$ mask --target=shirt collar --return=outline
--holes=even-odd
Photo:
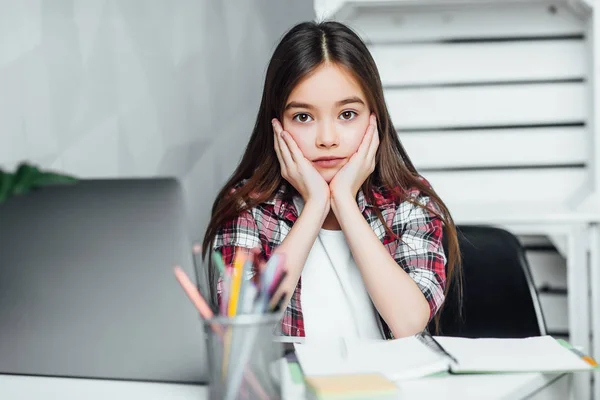
[[[286,197],[287,190],[285,185],[281,185],[280,187],[273,197],[273,198],[264,203],[273,205],[275,214],[280,218],[288,220],[294,222],[298,217],[299,213],[292,201],[287,200],[288,195]]]
[[[395,206],[394,197],[392,196],[392,192],[382,187],[376,187],[373,191],[374,202],[369,201],[369,200],[361,188],[357,195],[357,202],[361,213],[364,213],[367,208],[372,208],[377,207],[383,209],[389,208]]]

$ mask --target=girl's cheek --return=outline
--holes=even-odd
[[[346,139],[347,146],[354,151],[358,149],[366,133],[366,127],[364,131],[359,128],[354,127],[350,130],[346,130],[343,134],[342,137]]]

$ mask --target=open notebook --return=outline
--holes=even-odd
[[[522,339],[470,339],[451,337],[432,337],[428,335],[419,335],[406,338],[386,341],[355,341],[341,340],[336,342],[300,344],[295,345],[296,354],[305,375],[310,376],[348,374],[379,373],[394,381],[412,379],[444,372],[458,373],[554,372],[584,371],[597,368],[595,361],[574,349],[565,342],[560,342],[549,336],[534,337]]]

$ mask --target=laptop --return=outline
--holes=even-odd
[[[84,180],[75,184],[44,187],[28,194],[11,198],[0,205],[0,374],[12,374],[189,383],[204,383],[208,380],[204,333],[200,317],[175,279],[172,265],[180,265],[194,281],[196,275],[187,228],[182,190],[175,179]]]

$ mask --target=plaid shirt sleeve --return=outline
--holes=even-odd
[[[213,248],[221,253],[225,265],[230,265],[232,264],[237,252],[246,249],[253,249],[261,245],[259,229],[253,216],[250,211],[245,211],[236,218],[226,223],[218,229],[215,238]],[[220,305],[222,289],[222,278],[219,278],[217,285],[217,298]],[[252,279],[257,271],[252,271],[250,276],[245,278]]]
[[[444,302],[444,290],[446,278],[445,268],[446,260],[442,243],[443,231],[443,221],[433,213],[432,209],[439,213],[437,206],[428,196],[415,196],[413,199],[422,206],[405,201],[400,204],[395,213],[392,225],[392,230],[401,239],[392,253],[395,260],[409,275],[419,287],[429,304],[430,310],[430,321]]]

